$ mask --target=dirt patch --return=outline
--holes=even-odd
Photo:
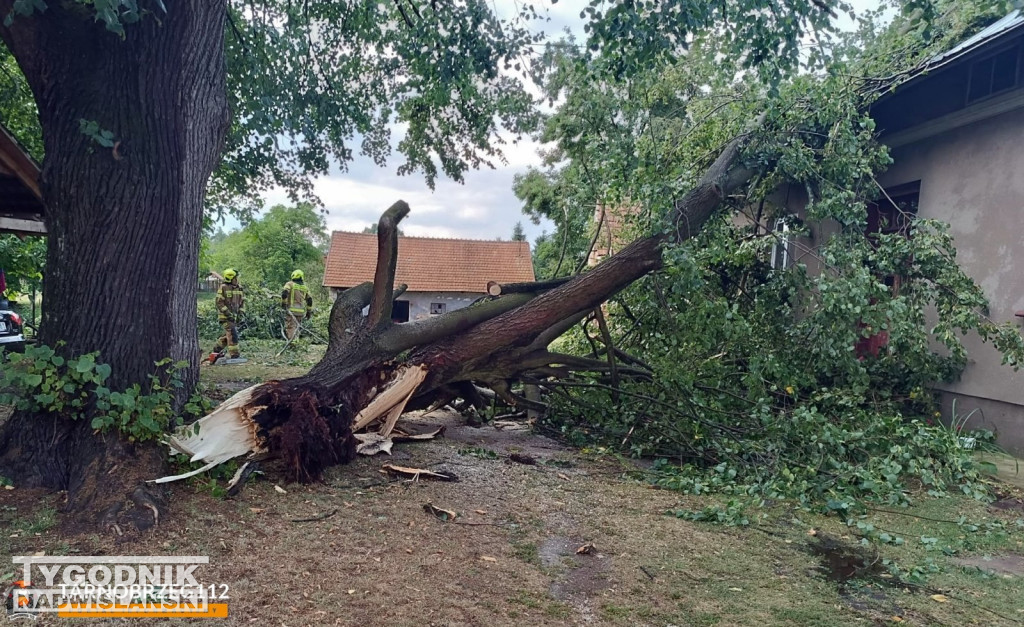
[[[882,574],[883,570],[880,557],[875,553],[868,551],[863,548],[826,535],[822,533],[818,533],[809,545],[810,552],[821,559],[821,564],[818,570],[830,580],[841,583],[845,583],[855,579],[866,580],[876,579]]]
[[[502,456],[506,456],[516,453],[530,456],[540,461],[558,459],[569,459],[569,450],[565,446],[547,437],[534,434],[526,423],[519,423],[501,428],[488,424],[475,428],[466,426],[463,418],[457,414],[445,412],[440,412],[414,417],[415,421],[443,424],[449,427],[445,436],[450,440],[467,446],[488,449]]]
[[[990,507],[996,510],[1009,511],[1017,511],[1024,512],[1024,499],[1012,497],[1004,497],[991,503]]]
[[[1024,555],[1006,555],[1004,556],[975,556],[955,559],[954,562],[964,567],[972,568],[976,568],[982,571],[1000,575],[1006,575],[1019,577],[1024,576]]]

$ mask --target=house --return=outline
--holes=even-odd
[[[395,283],[408,285],[407,291],[395,301],[392,318],[399,322],[422,319],[465,307],[486,294],[488,282],[505,283],[531,282],[535,280],[529,244],[524,241],[495,241],[409,237],[400,236],[398,242],[398,256]],[[333,296],[344,290],[373,279],[377,256],[377,235],[334,231],[327,257],[323,285],[329,288]]]
[[[593,221],[597,231],[594,238],[594,244],[589,252],[587,265],[592,267],[596,265],[603,259],[614,254],[633,241],[632,222],[641,212],[639,205],[625,204],[609,205],[599,202],[595,207]]]
[[[0,233],[15,233],[21,235],[38,235],[45,234],[44,210],[39,182],[40,168],[7,130],[0,125]]]
[[[1024,14],[1017,10],[958,45],[930,59],[924,71],[876,101],[871,110],[881,141],[889,147],[894,163],[878,180],[890,200],[869,207],[869,230],[904,230],[913,216],[940,220],[950,225],[961,268],[982,287],[990,303],[988,315],[993,321],[1024,324],[1024,203],[1024,62]],[[962,338],[970,361],[956,382],[935,384],[942,398],[944,419],[958,418],[971,415],[966,427],[994,430],[1003,449],[1024,454],[1024,374],[1001,364],[1001,355],[974,333]],[[770,261],[774,268],[802,261],[813,274],[816,261],[805,253],[830,235],[830,224],[810,225],[810,237],[791,240],[785,234],[787,227],[779,220],[780,243],[773,249]],[[803,203],[798,191],[782,203],[799,214]],[[898,290],[898,277],[892,277],[893,287]]]

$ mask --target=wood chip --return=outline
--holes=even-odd
[[[453,520],[457,517],[457,513],[453,511],[437,507],[430,503],[423,504],[423,509],[428,513],[443,521],[447,522]]]
[[[481,556],[479,560],[487,562],[496,563],[497,559],[493,557],[489,556]]]
[[[275,484],[274,489],[279,493],[283,494],[287,494],[287,491],[283,488],[278,485]]]
[[[576,553],[578,555],[588,555],[592,554],[596,552],[596,546],[592,543],[587,543],[577,548]]]
[[[422,478],[427,478],[445,481],[457,481],[457,476],[452,473],[441,473],[425,469],[410,467],[399,466],[392,464],[386,464],[382,466],[382,471],[392,473],[403,475],[409,477],[411,481],[416,481]]]

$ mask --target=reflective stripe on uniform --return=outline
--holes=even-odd
[[[303,285],[290,281],[284,285],[289,294],[287,306],[290,313],[297,314],[304,314],[306,311],[306,304],[307,288]]]

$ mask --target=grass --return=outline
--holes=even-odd
[[[220,364],[202,367],[200,375],[202,381],[213,384],[236,383],[253,384],[268,380],[301,376],[320,360],[326,349],[325,345],[310,344],[302,340],[295,342],[279,355],[285,345],[284,340],[247,340],[243,337],[240,343],[241,354],[249,361],[242,364]],[[205,348],[211,346],[216,340],[207,339],[200,343]]]

